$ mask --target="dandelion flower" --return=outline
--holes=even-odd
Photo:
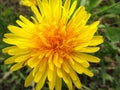
[[[73,90],[73,85],[79,89],[82,87],[80,80],[77,74],[85,74],[91,77],[93,76],[93,73],[89,70],[90,64],[91,63],[97,63],[101,60],[100,59],[94,56],[90,55],[90,53],[98,52],[97,51],[101,48],[97,45],[102,44],[103,40],[102,36],[96,35],[94,35],[98,28],[99,21],[97,21],[89,25],[86,24],[91,15],[84,10],[86,9],[82,6],[76,9],[77,0],[76,0],[71,4],[71,0],[66,0],[64,4],[63,5],[62,0],[37,0],[36,6],[35,4],[30,7],[33,12],[35,16],[36,17],[31,17],[33,21],[34,22],[32,22],[26,18],[24,16],[20,15],[20,20],[16,21],[19,26],[9,25],[8,28],[10,31],[10,33],[5,33],[3,41],[11,45],[11,46],[4,48],[2,52],[7,53],[12,56],[6,60],[4,64],[9,64],[14,63],[10,70],[15,71],[25,66],[29,66],[31,68],[31,72],[30,73],[26,79],[25,83],[25,87],[29,86],[33,80],[36,84],[36,90],[40,90],[44,85],[45,81],[47,80],[49,87],[50,90],[61,90],[62,84],[62,80],[65,82],[69,90]]]

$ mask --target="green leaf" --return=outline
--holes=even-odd
[[[120,41],[120,29],[115,27],[106,27],[106,34],[109,39],[114,42],[116,42]]]
[[[90,11],[94,8],[98,6],[101,2],[103,0],[89,0],[88,9],[88,11]]]

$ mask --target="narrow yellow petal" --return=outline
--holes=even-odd
[[[9,58],[5,60],[5,64],[8,64],[15,63],[15,58],[16,60],[17,56],[11,56],[13,57],[9,57]]]
[[[52,8],[54,12],[53,13],[54,20],[58,22],[61,16],[62,6],[62,0],[56,0],[56,2],[54,8]]]
[[[77,73],[82,74],[83,73],[84,69],[80,64],[76,62],[73,64],[69,61],[69,63],[71,66]]]
[[[25,82],[24,86],[27,87],[30,85],[34,78],[33,75],[33,71],[31,71],[29,75],[27,77],[25,81]]]
[[[28,66],[32,68],[33,68],[38,65],[41,60],[41,59],[36,58],[38,57],[31,57],[27,62]]]
[[[61,68],[57,68],[57,74],[60,78],[63,77],[62,73],[62,69]]]
[[[90,25],[89,24],[89,29],[91,33],[90,32],[88,37],[91,36],[93,36],[97,30],[98,26],[100,22],[101,21],[97,21],[95,22]]]
[[[52,81],[53,77],[53,75],[54,71],[49,69],[48,70],[48,75],[47,73],[48,77],[48,80],[51,81]]]
[[[56,74],[57,75],[55,70],[52,74],[52,77],[50,78],[52,78],[50,82],[49,80],[49,88],[50,90],[54,90],[55,85],[56,81],[56,76],[57,78]]]
[[[96,63],[100,62],[100,59],[94,56],[86,54],[80,53],[79,52],[79,56],[84,59],[88,61],[89,62]]]
[[[48,61],[48,65],[51,70],[54,70],[54,66],[53,62],[52,58],[53,60],[52,55],[50,55]]]
[[[87,68],[91,65],[88,63],[88,61],[83,60],[85,61],[81,63],[80,64],[86,68]]]
[[[39,71],[41,71],[41,72],[45,70],[46,70],[47,66],[47,59],[46,58],[42,60],[39,64],[40,68]]]
[[[74,81],[78,79],[77,77],[78,77],[76,73],[70,65],[68,64],[69,65],[70,73],[69,74],[72,80],[74,80]]]
[[[16,23],[21,27],[26,27],[26,24],[19,20],[16,20]]]
[[[81,89],[82,85],[79,78],[77,76],[77,80],[74,81],[73,79],[73,81],[74,85],[79,89]]]
[[[36,66],[33,70],[33,78],[39,70],[39,66]]]
[[[85,74],[91,77],[95,76],[94,75],[91,71],[85,68],[83,69],[85,69],[84,72]]]
[[[2,50],[3,53],[8,53],[9,50],[12,49],[16,48],[16,46],[11,46],[7,47],[3,49]]]
[[[14,65],[10,68],[11,71],[15,71],[20,69],[24,66],[24,62],[19,62],[21,63],[18,63]]]
[[[70,19],[69,23],[68,21],[68,26],[69,28],[76,27],[76,28],[81,27],[80,25],[83,25],[84,17],[82,17],[86,15],[85,9],[86,8],[82,6],[78,8],[75,12],[72,17],[72,19]],[[75,29],[77,30],[79,29]]]
[[[78,57],[73,55],[74,56],[70,56],[74,59],[73,60],[79,63],[81,63],[85,61],[83,60]]]
[[[54,54],[54,56],[53,61],[57,68],[58,66],[60,69],[61,65],[59,58],[58,53]]]
[[[70,71],[69,75],[73,81],[73,82],[78,89],[82,88],[81,87],[81,83],[79,79],[79,78],[76,73],[69,64],[67,61],[66,64]]]
[[[75,0],[72,5],[69,11],[69,15],[70,17],[73,13],[75,9],[77,4],[77,0]]]
[[[43,76],[47,68],[47,60],[43,59],[41,62],[40,64],[39,62],[39,70],[37,71],[35,76],[34,77],[34,81],[38,83],[39,81]]]
[[[30,54],[27,54],[20,56],[15,59],[15,62],[22,62],[28,60],[30,58]]]
[[[70,7],[70,4],[71,0],[65,0],[65,1],[64,7],[66,11],[67,13]]]
[[[81,48],[79,52],[78,50],[78,52],[91,53],[97,52],[100,48],[101,47],[87,47],[85,48]]]
[[[61,90],[62,86],[62,82],[61,77],[60,79],[57,75],[56,79],[55,90]]]
[[[70,70],[68,65],[65,60],[62,65],[63,70],[67,73],[70,73]]]
[[[36,90],[41,90],[41,89],[43,86],[45,82],[47,75],[47,70],[46,70],[43,75],[41,79],[39,81],[36,86]]]
[[[24,31],[23,30],[23,29],[16,26],[10,25],[9,24],[8,28],[11,32],[18,36],[25,38],[30,38],[31,36],[31,34]]]
[[[69,74],[75,86],[79,89],[82,87],[80,86],[82,86],[78,76],[77,75],[75,71],[71,68],[70,69],[71,72]]]
[[[90,40],[89,46],[95,46],[100,44],[103,43],[103,37],[101,36],[94,36],[91,41]]]
[[[8,39],[6,38],[3,39],[3,41],[9,44],[15,45],[19,47],[20,48],[26,48],[26,45],[27,47],[31,45],[29,43],[28,45],[28,40],[26,39],[16,38],[10,37],[12,38],[9,37]]]
[[[25,49],[21,49],[17,47],[16,48],[10,49],[8,52],[9,55],[21,55],[26,54],[30,52],[30,50]]]
[[[87,42],[84,43],[83,41],[80,45],[80,46],[75,47],[74,49],[75,51],[79,51],[83,48],[88,46],[90,44]]]
[[[39,11],[38,10],[36,6],[32,6],[31,8],[38,20],[40,23],[42,20],[42,16],[41,16]]]
[[[69,90],[70,90],[74,89],[72,87],[72,82],[69,76],[66,72],[62,71],[63,77],[62,77],[68,87]]]
[[[38,83],[43,76],[45,72],[45,71],[40,72],[42,71],[36,71],[34,78],[34,82]]]
[[[23,16],[21,15],[19,16],[22,21],[27,25],[32,28],[34,27],[34,24],[26,18]]]
[[[74,61],[72,57],[68,55],[66,56],[70,63],[74,65]]]
[[[31,16],[31,18],[35,24],[38,24],[38,22],[35,17]]]

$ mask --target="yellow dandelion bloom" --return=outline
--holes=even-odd
[[[24,6],[28,6],[29,7],[37,4],[37,0],[21,0],[21,4]]]
[[[93,53],[98,51],[101,48],[97,46],[103,42],[103,37],[98,35],[94,35],[98,28],[99,21],[97,21],[89,25],[86,24],[91,15],[85,11],[85,7],[81,6],[76,10],[75,10],[77,2],[77,0],[76,0],[71,4],[71,0],[65,0],[65,2],[63,5],[62,0],[37,0],[37,5],[32,5],[31,8],[36,17],[30,17],[34,20],[32,22],[26,18],[24,16],[20,15],[20,20],[16,21],[19,26],[9,25],[8,28],[9,29],[11,33],[5,33],[3,41],[11,45],[11,46],[4,48],[2,52],[7,53],[12,56],[6,60],[5,63],[7,64],[16,63],[11,67],[11,71],[15,71],[25,66],[29,66],[31,68],[31,72],[30,73],[26,79],[25,83],[25,87],[29,86],[33,80],[36,84],[36,90],[40,90],[43,86],[46,80],[47,80],[49,86],[49,90],[61,90],[62,84],[62,80],[65,82],[69,90],[73,90],[73,83],[79,90],[81,87],[81,83],[79,78],[77,74],[85,74],[91,77],[93,76],[93,73],[87,68],[91,67],[89,63],[97,63],[101,60],[95,56],[89,55],[89,53]]]

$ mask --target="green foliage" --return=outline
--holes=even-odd
[[[95,53],[95,55],[102,59],[101,60],[100,64],[92,64],[92,69],[91,69],[95,74],[96,75],[92,78],[86,77],[88,76],[82,76],[84,75],[79,76],[83,85],[83,86],[82,90],[120,90],[120,2],[117,2],[117,0],[78,0],[78,3],[77,8],[80,4],[81,5],[85,6],[87,11],[93,14],[89,22],[90,23],[94,21],[100,20],[101,22],[99,26],[99,31],[95,34],[100,34],[104,36],[104,42],[101,46],[101,50],[99,52]],[[4,60],[9,56],[1,52],[2,48],[6,47],[7,46],[6,44],[2,42],[2,40],[4,33],[8,32],[7,27],[10,24],[15,24],[15,22],[19,17],[20,13],[21,14],[29,16],[31,15],[31,13],[26,11],[26,8],[21,6],[19,3],[19,0],[1,0],[0,3],[0,90],[33,90],[34,88],[34,83],[28,88],[24,88],[24,82],[29,70],[23,69],[20,70],[13,73],[12,73],[9,71],[10,65],[4,65]],[[63,86],[63,90],[66,90],[66,86],[64,84]],[[48,90],[46,85],[43,90]],[[72,0],[73,3],[74,0]],[[73,89],[76,90],[78,89]],[[62,0],[64,1],[66,0]]]

